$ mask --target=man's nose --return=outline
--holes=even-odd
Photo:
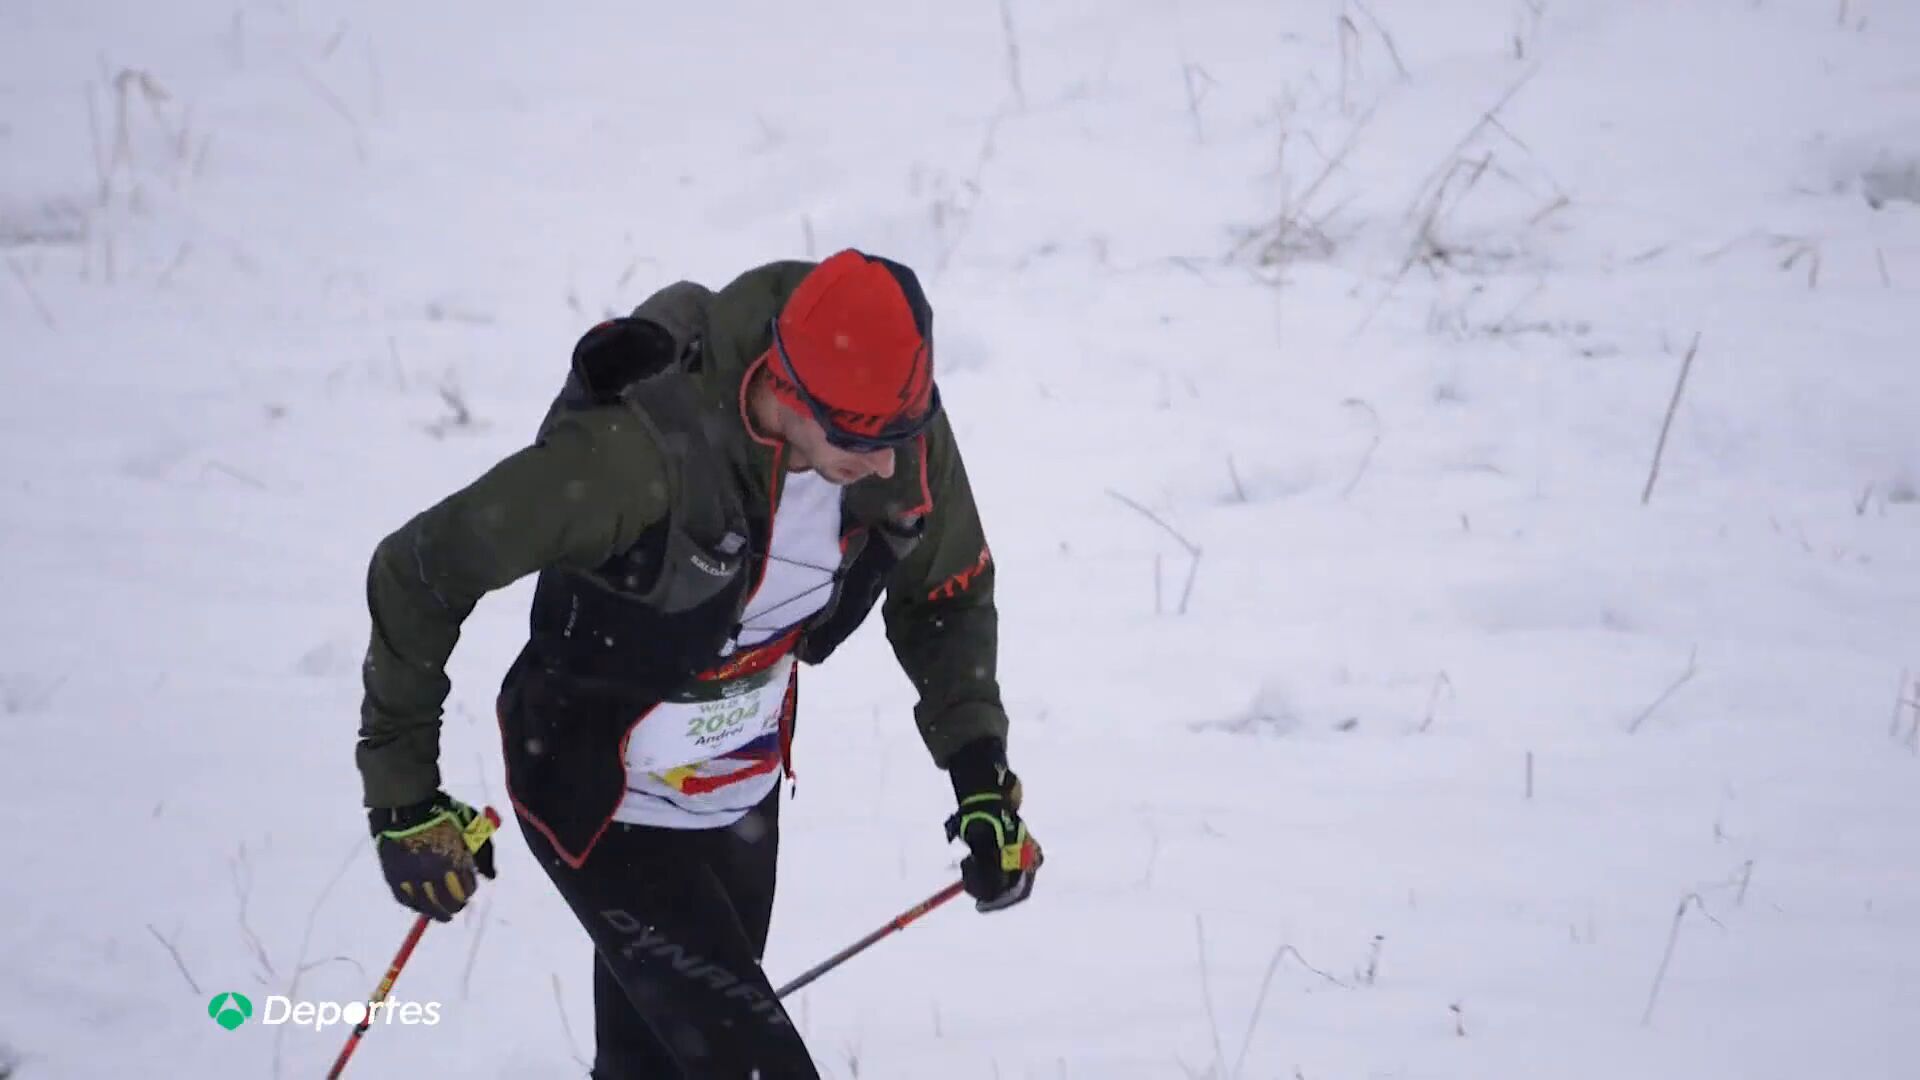
[[[891,449],[884,449],[869,455],[869,466],[873,474],[883,479],[889,478],[893,475],[895,464],[895,452]]]

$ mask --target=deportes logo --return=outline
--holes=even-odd
[[[219,1025],[229,1031],[234,1030],[252,1016],[254,1010],[251,1001],[244,995],[232,992],[215,994],[208,1004],[208,1015]]]
[[[373,1006],[363,1000],[344,1002],[296,1002],[285,996],[274,995],[265,999],[265,1010],[259,1021],[267,1025],[293,1024],[319,1030],[338,1024],[357,1025],[363,1023],[437,1026],[441,1019],[439,1002],[402,1001],[391,997]],[[208,1004],[208,1015],[220,1026],[231,1032],[253,1017],[255,1009],[249,997],[236,992],[215,994]]]

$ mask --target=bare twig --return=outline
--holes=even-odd
[[[238,846],[236,854],[230,861],[230,873],[238,903],[238,923],[243,937],[267,976],[278,978],[277,974],[260,939],[251,927],[247,915],[247,910],[252,884],[252,871],[244,841]]]
[[[1014,23],[1010,0],[1000,0],[1000,13],[1006,48],[1008,78],[1013,91],[1014,99],[1019,108],[1024,111],[1028,107],[1022,80],[1020,46]]]
[[[1258,259],[1263,264],[1282,263],[1293,248],[1295,235],[1303,231],[1318,238],[1323,250],[1330,250],[1333,242],[1325,236],[1325,223],[1344,206],[1344,202],[1314,221],[1305,220],[1320,190],[1351,154],[1362,132],[1367,128],[1376,112],[1370,108],[1350,126],[1342,143],[1331,156],[1323,155],[1324,161],[1321,169],[1298,196],[1287,196],[1280,215],[1271,228],[1249,230],[1229,252],[1229,258],[1238,258],[1251,244],[1262,243]],[[1281,151],[1283,177],[1286,140],[1283,136]]]
[[[1403,62],[1391,35],[1380,21],[1366,5],[1358,0],[1352,0],[1353,4],[1370,22],[1383,41],[1392,61],[1403,80],[1410,79],[1410,73]]]
[[[1735,901],[1736,906],[1742,906],[1750,884],[1754,862],[1751,858],[1744,862],[1739,886]]]
[[[376,118],[384,112],[384,82],[383,73],[372,35],[368,34],[364,38],[366,62],[368,75],[368,113]]]
[[[41,320],[48,329],[57,329],[57,324],[51,312],[42,301],[23,268],[16,259],[9,257],[7,261],[9,268]]]
[[[1532,800],[1534,792],[1534,753],[1528,750],[1525,757],[1525,799]]]
[[[466,1000],[469,995],[471,978],[482,940],[490,922],[490,916],[492,903],[490,899],[481,907],[479,925],[473,937],[461,982],[461,999]]]
[[[236,9],[231,21],[228,41],[231,62],[236,69],[245,68],[245,9]]]
[[[1868,484],[1855,504],[1856,516],[1863,516],[1870,504],[1875,485]]]
[[[557,973],[552,973],[552,986],[562,1028],[567,1042],[570,1055],[583,1070],[590,1070],[590,1065],[577,1049],[577,1042],[571,1028],[564,1005],[560,980]]]
[[[1648,504],[1656,482],[1664,449],[1700,340],[1700,333],[1696,332],[1684,357],[1661,429],[1642,498],[1642,506]]]
[[[1883,287],[1889,289],[1894,288],[1883,248],[1876,247],[1876,261]]]
[[[998,128],[1008,115],[1003,109],[995,112],[987,123],[973,173],[962,185],[972,195],[965,212],[961,216],[953,236],[937,257],[934,273],[936,277],[942,276],[971,229],[982,194],[985,169],[995,156]]]
[[[1530,155],[1533,153],[1531,147],[1504,123],[1496,117],[1491,117],[1489,121],[1489,126],[1503,136],[1517,147]],[[1534,220],[1529,220],[1531,224],[1572,201],[1562,193],[1560,203],[1546,211],[1539,212]]]
[[[1208,91],[1215,82],[1209,73],[1197,64],[1183,63],[1182,76],[1190,116],[1193,126],[1196,143],[1204,144],[1205,140],[1200,107]]]
[[[172,277],[186,262],[192,251],[192,242],[189,240],[182,243],[174,258],[161,273],[155,281],[158,286],[164,287],[170,284]]]
[[[1478,161],[1455,158],[1441,167],[1437,185],[1424,183],[1404,216],[1407,221],[1418,221],[1401,262],[1381,294],[1369,308],[1354,333],[1363,332],[1397,291],[1402,281],[1414,265],[1424,263],[1431,267],[1434,262],[1445,263],[1455,254],[1437,238],[1436,230],[1446,211],[1458,205],[1492,166],[1493,154],[1488,150]],[[1455,190],[1454,181],[1464,174],[1466,181]],[[1483,124],[1492,118],[1483,116]]]
[[[439,422],[440,428],[472,426],[473,416],[457,384],[450,378],[438,388],[438,393],[451,412],[451,416]]]
[[[1197,572],[1200,561],[1200,555],[1197,551],[1190,566],[1189,573],[1183,587],[1177,614],[1183,615],[1187,613],[1192,593],[1197,576]],[[1917,709],[1914,742],[1917,751],[1920,751],[1920,709]]]
[[[1229,454],[1227,458],[1227,467],[1233,486],[1236,502],[1243,504],[1248,502],[1248,496],[1237,470],[1233,456]]]
[[[105,207],[111,199],[111,182],[113,167],[106,155],[100,125],[94,85],[90,82],[87,87],[87,104],[92,161],[95,167],[97,182],[96,197],[97,205]]]
[[[1675,950],[1685,914],[1690,904],[1697,908],[1704,917],[1718,925],[1717,921],[1705,907],[1704,902],[1697,893],[1689,893],[1682,897],[1676,910],[1666,947],[1650,991],[1649,999],[1641,1021],[1643,1028],[1650,1024],[1659,993]]]
[[[348,846],[338,867],[316,898],[308,913],[297,955],[294,972],[287,986],[286,997],[297,997],[302,979],[306,971],[324,961],[311,964],[305,962],[320,912],[333,891],[366,848],[365,840],[355,840]],[[282,1075],[282,1048],[288,1025],[277,1027],[274,1042],[273,1068],[275,1077]],[[357,966],[358,962],[349,960]]]
[[[1419,206],[1423,201],[1420,194],[1442,181],[1443,177],[1452,170],[1463,152],[1482,131],[1496,121],[1498,115],[1537,74],[1540,68],[1536,65],[1527,71],[1506,90],[1493,106],[1483,112],[1481,116],[1441,159],[1416,190],[1416,195],[1411,206]],[[1410,210],[1408,216],[1409,221],[1414,216]]]
[[[131,91],[138,78],[138,73],[130,69],[122,69],[108,81],[115,91],[115,136],[109,164],[109,172],[124,162],[130,169],[133,164],[131,139],[128,118],[128,104]]]
[[[1908,734],[1907,745],[1911,752],[1920,755],[1920,679],[1916,679],[1913,685],[1913,694],[1907,703],[1913,708],[1913,722]]]
[[[392,335],[388,335],[387,339],[388,355],[391,368],[394,374],[396,387],[405,391],[408,387],[408,381],[404,364],[398,352],[396,339]]]
[[[191,974],[177,948],[150,923],[145,925],[152,935],[168,952],[172,957],[178,969],[195,995],[199,995],[204,992]]]
[[[1149,839],[1149,849],[1145,866],[1138,884],[1144,888],[1151,884],[1160,848],[1160,838],[1156,825],[1150,817],[1143,820]]]
[[[1900,730],[1902,709],[1905,704],[1905,696],[1909,675],[1908,669],[1902,668],[1896,687],[1896,692],[1891,724],[1889,734],[1889,738],[1898,738]]]
[[[1453,692],[1450,678],[1446,671],[1442,670],[1437,675],[1430,689],[1429,697],[1423,719],[1417,731],[1424,733],[1429,730],[1435,718],[1437,702],[1443,689],[1451,697]]]
[[[1361,399],[1349,398],[1342,402],[1342,406],[1363,409],[1371,419],[1374,429],[1371,441],[1360,461],[1353,476],[1343,488],[1339,496],[1344,500],[1349,497],[1363,478],[1381,441],[1381,427],[1379,415],[1370,404]]]
[[[1377,980],[1378,963],[1384,942],[1384,935],[1376,934],[1372,939],[1367,964],[1357,980],[1361,985],[1372,986],[1376,984]]]
[[[1217,1018],[1212,999],[1202,916],[1196,912],[1195,919],[1198,959],[1203,1003],[1213,1044],[1215,1073],[1224,1063],[1224,1052],[1220,1036]]]
[[[299,965],[296,969],[296,974],[302,975],[308,971],[334,964],[344,964],[354,969],[358,977],[364,980],[366,974],[366,970],[363,964],[355,958],[343,955],[336,956],[308,961]]]
[[[202,476],[208,471],[219,472],[249,487],[259,490],[268,490],[268,485],[258,479],[222,462],[216,461],[208,461],[203,465]]]
[[[1507,332],[1517,314],[1547,287],[1547,282],[1543,277],[1526,293],[1499,319],[1487,326],[1486,333],[1493,334]]]
[[[1292,945],[1288,945],[1282,950],[1293,957],[1303,968],[1332,985],[1349,990],[1353,989],[1352,985],[1338,978],[1310,963]]]
[[[1636,733],[1645,720],[1696,674],[1697,646],[1690,651],[1686,669],[1652,702],[1643,709],[1630,723],[1627,729],[1629,733]]]
[[[1453,194],[1452,206],[1457,206],[1492,166],[1493,154],[1490,150],[1476,162],[1459,158],[1444,175],[1426,203],[1426,210],[1418,215],[1420,222],[1394,280],[1395,285],[1415,263],[1425,258],[1438,258],[1444,261],[1449,255],[1447,248],[1437,237],[1436,229],[1448,206],[1447,195]],[[1451,191],[1454,178],[1466,174],[1466,180],[1455,193]]]
[[[296,62],[294,68],[297,75],[328,107],[345,121],[351,128],[357,157],[364,163],[368,158],[368,146],[363,125],[341,98],[303,64]]]
[[[1571,198],[1564,194],[1560,194],[1553,200],[1529,217],[1528,222],[1529,227],[1535,227],[1552,215],[1571,206],[1572,202]],[[1521,143],[1522,149],[1526,145]]]
[[[1357,25],[1343,10],[1336,22],[1336,30],[1339,52],[1339,110],[1344,115],[1349,109],[1348,96],[1350,58],[1358,49],[1359,33]]]
[[[288,987],[288,997],[297,994],[301,974],[315,965],[306,963],[305,958],[312,939],[318,916],[331,893],[366,848],[365,840],[356,840],[347,849],[337,869],[316,898],[308,913],[296,959],[295,973]]]
[[[1758,229],[1752,229],[1741,234],[1721,245],[1702,254],[1699,258],[1701,262],[1708,263],[1718,260],[1736,248],[1751,241],[1767,239],[1770,235]]]
[[[1274,976],[1284,958],[1290,954],[1303,967],[1335,985],[1350,989],[1346,984],[1310,964],[1291,944],[1283,943],[1274,952],[1265,971],[1243,1039],[1241,1048],[1236,1057],[1232,1070],[1224,1075],[1231,1077],[1239,1076]],[[1216,1054],[1218,1049],[1216,1032]]]
[[[1191,562],[1178,613],[1185,615],[1203,551],[1199,545],[1195,544],[1149,509],[1116,490],[1109,488],[1106,492],[1117,500],[1137,511],[1171,535],[1189,554]],[[1156,564],[1156,579],[1158,569]]]

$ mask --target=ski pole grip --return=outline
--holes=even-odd
[[[495,809],[490,806],[484,808],[483,812],[466,825],[463,831],[465,842],[470,852],[477,852],[491,837],[501,823],[501,818]]]

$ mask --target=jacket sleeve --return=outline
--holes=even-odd
[[[1004,744],[1009,726],[997,680],[997,614],[993,598],[994,565],[952,430],[943,414],[929,430],[924,445],[927,490],[932,500],[921,538],[891,573],[883,612],[888,638],[902,667],[919,693],[914,718],[935,762],[944,768],[958,749],[984,737]]]
[[[363,666],[364,695],[356,758],[368,807],[401,807],[429,797],[441,786],[437,762],[442,707],[450,688],[445,668],[463,622],[482,596],[546,567],[592,568],[633,543],[648,525],[666,514],[669,474],[649,433],[632,413],[617,407],[569,415],[556,423],[537,443],[506,458],[468,486],[413,518],[376,547],[366,581],[372,634]]]

